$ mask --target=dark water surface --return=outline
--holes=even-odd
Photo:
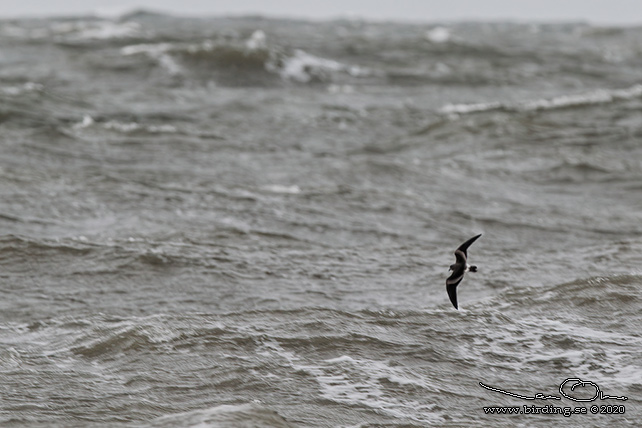
[[[0,21],[0,426],[270,427],[469,426],[640,426],[642,398],[642,28],[608,28],[579,24],[563,25],[484,23],[414,25],[355,21],[303,22],[254,18],[184,18],[137,12],[117,19],[81,18]],[[629,398],[576,402],[570,399],[526,400],[484,389],[478,382],[521,395],[560,395],[558,388],[567,377],[591,380],[606,394]],[[468,252],[479,273],[467,275],[459,289],[460,312],[449,303],[444,286],[455,247],[478,232],[484,234]],[[484,406],[586,407],[588,415],[533,414],[488,415]],[[625,414],[591,414],[591,405],[624,405]],[[590,398],[596,389],[587,384],[572,394]]]

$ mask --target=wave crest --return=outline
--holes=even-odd
[[[206,40],[200,43],[160,43],[129,45],[121,48],[121,54],[125,56],[143,55],[155,61],[170,75],[178,76],[182,75],[201,76],[222,84],[246,84],[250,83],[267,84],[280,80],[299,83],[332,82],[345,79],[366,77],[375,75],[374,71],[355,65],[345,64],[335,60],[319,57],[300,49],[287,49],[277,45],[271,46],[267,41],[267,37],[263,31],[257,30],[247,39]]]
[[[513,112],[524,112],[546,110],[553,110],[569,108],[579,108],[587,106],[597,105],[629,100],[642,97],[642,84],[637,84],[628,88],[611,90],[607,89],[599,89],[581,94],[569,95],[563,95],[551,98],[532,100],[515,103],[493,102],[489,102],[454,104],[448,104],[440,109],[441,113],[449,115],[462,115],[493,111],[499,110]]]

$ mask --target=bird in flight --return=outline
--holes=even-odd
[[[449,271],[453,271],[450,277],[446,280],[447,290],[450,300],[455,308],[458,309],[456,289],[459,284],[463,279],[465,272],[477,272],[477,266],[467,264],[467,248],[476,241],[481,235],[480,234],[471,238],[459,246],[454,253],[456,257],[456,262],[450,266]]]

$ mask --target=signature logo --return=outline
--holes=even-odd
[[[628,397],[622,396],[616,396],[606,395],[595,382],[583,380],[579,378],[567,378],[560,384],[559,389],[561,396],[570,400],[578,402],[591,402],[597,400],[604,400],[611,399],[624,401],[628,400]],[[561,400],[562,397],[555,395],[545,395],[542,393],[538,393],[533,396],[527,396],[492,387],[479,382],[479,385],[486,389],[525,400],[546,400],[550,399]],[[580,392],[578,387],[583,388],[587,387],[593,390],[593,396],[588,397],[583,395],[578,397],[572,395],[577,387]]]

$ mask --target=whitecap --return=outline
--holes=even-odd
[[[441,112],[447,114],[466,114],[479,112],[483,112],[500,108],[502,107],[502,103],[498,102],[491,102],[487,103],[482,103],[460,104],[448,104],[440,109]]]
[[[298,185],[287,186],[283,185],[277,185],[279,184],[275,185],[272,185],[264,186],[264,189],[271,192],[275,193],[292,194],[298,194],[302,191]]]
[[[428,41],[435,43],[444,43],[451,40],[451,32],[449,28],[438,26],[430,30],[426,31],[425,36]]]
[[[117,22],[106,20],[107,21],[75,22],[60,23],[53,26],[51,30],[54,34],[64,36],[69,36],[75,39],[86,40],[86,39],[103,40],[129,38],[141,35],[141,27],[139,23],[135,22]]]
[[[301,50],[295,50],[294,55],[287,59],[280,73],[283,78],[303,82],[309,82],[318,71],[341,71],[344,67],[341,63],[332,60],[316,57]]]
[[[76,123],[73,127],[77,129],[86,128],[94,124],[95,122],[93,118],[90,115],[86,114],[85,116],[84,114],[82,121],[78,123]]]
[[[600,89],[582,94],[568,95],[564,95],[547,99],[543,99],[525,102],[520,107],[521,110],[545,110],[568,107],[608,103],[619,100],[627,100],[642,96],[642,85],[638,84],[626,89],[614,90]]]
[[[383,361],[364,359],[346,355],[331,358],[314,365],[305,363],[302,359],[293,352],[284,350],[277,342],[271,341],[263,344],[261,355],[277,355],[286,360],[293,370],[306,373],[314,378],[319,385],[321,394],[326,399],[340,404],[349,405],[365,406],[397,418],[414,420],[422,423],[433,424],[443,422],[443,417],[433,409],[432,405],[413,400],[393,396],[387,393],[382,379],[401,385],[412,385],[435,392],[435,387],[429,384],[427,380],[407,368],[399,367],[394,367]]]
[[[261,30],[256,30],[250,37],[246,42],[246,48],[249,50],[254,50],[265,49],[267,45],[266,40],[266,34]]]
[[[172,427],[178,426],[198,428],[209,427],[232,426],[266,426],[278,428],[286,428],[291,426],[288,422],[275,411],[266,407],[262,406],[255,399],[253,403],[233,404],[224,404],[208,408],[162,416],[154,420],[150,426],[159,427],[167,426]]]
[[[176,47],[169,43],[158,43],[156,44],[143,44],[131,45],[121,48],[121,54],[125,56],[144,54],[157,61],[161,67],[165,69],[170,75],[178,75],[184,72],[182,68],[171,55],[170,51]]]
[[[152,133],[175,133],[178,131],[176,127],[172,125],[166,124],[162,124],[164,125],[152,125],[147,127],[147,130]]]
[[[444,114],[453,115],[477,113],[501,109],[512,111],[529,111],[550,110],[573,107],[604,104],[619,101],[624,101],[642,97],[642,84],[637,84],[628,88],[611,90],[607,89],[599,89],[579,94],[563,95],[548,98],[531,100],[514,103],[492,102],[467,103],[457,104],[448,104],[442,107],[439,111]]]
[[[369,69],[363,67],[352,65],[347,65],[334,60],[314,56],[302,50],[296,49],[291,57],[285,59],[283,66],[278,71],[283,79],[296,81],[304,83],[309,82],[315,78],[320,78],[322,81],[328,79],[332,73],[341,72],[346,73],[353,77],[362,77],[372,74]],[[268,66],[268,71],[275,68],[272,66]]]
[[[169,43],[158,43],[154,44],[141,44],[131,45],[125,46],[121,48],[121,54],[127,56],[129,55],[146,54],[153,56],[164,53],[170,50],[173,46]]]
[[[0,91],[7,95],[13,95],[11,96],[21,95],[25,93],[33,92],[37,92],[43,90],[44,86],[42,84],[31,82],[27,82],[23,84],[18,86],[7,86],[0,88]]]
[[[104,128],[110,130],[114,130],[126,133],[129,133],[140,129],[140,125],[135,122],[125,123],[114,121],[110,121],[103,124]]]

